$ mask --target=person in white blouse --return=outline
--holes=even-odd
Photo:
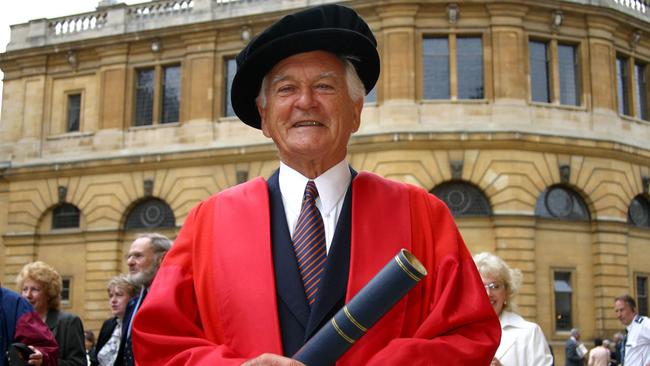
[[[109,302],[113,316],[104,322],[100,331],[96,346],[94,355],[91,355],[91,366],[110,366],[114,365],[117,357],[121,338],[123,321],[127,304],[132,297],[136,294],[138,289],[134,284],[130,282],[126,275],[119,275],[110,279],[107,285],[107,289],[109,297]]]
[[[482,252],[473,257],[478,269],[490,301],[500,320],[502,331],[501,341],[490,366],[547,366],[553,364],[553,358],[549,346],[539,325],[525,320],[519,315],[514,312],[516,306],[513,300],[521,284],[522,278],[521,270],[513,269],[499,257],[490,253]]]

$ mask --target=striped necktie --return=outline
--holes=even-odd
[[[306,297],[310,307],[314,304],[317,296],[321,278],[324,271],[327,257],[324,224],[320,213],[316,205],[316,199],[318,196],[318,192],[314,182],[310,180],[306,186],[301,209],[293,237],[293,243],[294,249],[304,286]]]

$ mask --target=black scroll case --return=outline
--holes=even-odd
[[[401,249],[395,257],[390,261],[328,322],[292,357],[308,366],[331,366],[362,336],[427,274],[426,270],[416,257],[405,249]]]

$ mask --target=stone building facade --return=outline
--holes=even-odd
[[[612,311],[612,297],[628,292],[639,299],[641,310],[647,313],[650,270],[650,81],[650,8],[647,0],[551,0],[453,0],[351,0],[338,2],[356,9],[369,23],[378,40],[383,69],[378,84],[366,101],[360,131],[351,138],[348,159],[353,167],[426,188],[439,195],[452,210],[471,252],[493,251],[524,272],[524,283],[517,302],[523,316],[540,324],[561,361],[569,328],[580,327],[584,338],[608,337],[621,328]],[[111,276],[126,271],[125,252],[137,232],[157,230],[174,238],[192,207],[213,193],[256,176],[268,177],[278,165],[275,145],[232,115],[227,93],[234,69],[233,58],[249,39],[283,15],[311,5],[333,2],[326,0],[158,0],[130,6],[103,1],[95,12],[13,25],[7,51],[0,55],[0,67],[5,74],[0,131],[0,263],[2,283],[12,288],[19,268],[28,261],[43,260],[58,268],[66,281],[66,309],[81,315],[87,328],[97,330],[108,314],[105,284]]]

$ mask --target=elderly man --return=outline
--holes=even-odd
[[[581,345],[578,341],[580,340],[581,335],[579,329],[573,328],[570,332],[570,336],[565,345],[565,366],[579,366],[583,364],[583,360],[587,354],[582,350]]]
[[[134,321],[134,351],[139,365],[301,365],[290,357],[404,246],[422,261],[430,274],[343,355],[337,365],[488,365],[500,341],[500,324],[488,300],[477,270],[447,208],[438,199],[419,188],[387,180],[370,173],[353,171],[346,160],[349,136],[359,129],[364,94],[373,88],[380,71],[375,39],[367,24],[351,9],[336,5],[323,5],[289,15],[259,34],[237,57],[238,69],[232,87],[232,106],[241,120],[273,140],[279,151],[280,167],[266,182],[261,177],[226,190],[199,204],[188,216],[151,289],[149,299]]]
[[[623,360],[623,365],[628,366],[650,366],[650,320],[645,316],[637,314],[635,299],[626,294],[615,298],[614,305],[614,310],[617,318],[626,328],[626,334],[623,341],[623,346],[621,352],[621,356]]]
[[[129,301],[125,313],[122,326],[122,333],[120,345],[115,365],[134,366],[131,334],[133,318],[138,311],[148,293],[148,290],[158,271],[161,263],[165,255],[171,247],[171,241],[166,237],[160,234],[154,233],[147,233],[138,235],[131,245],[127,257],[127,264],[129,268],[128,280],[135,286],[141,288],[140,294]]]

